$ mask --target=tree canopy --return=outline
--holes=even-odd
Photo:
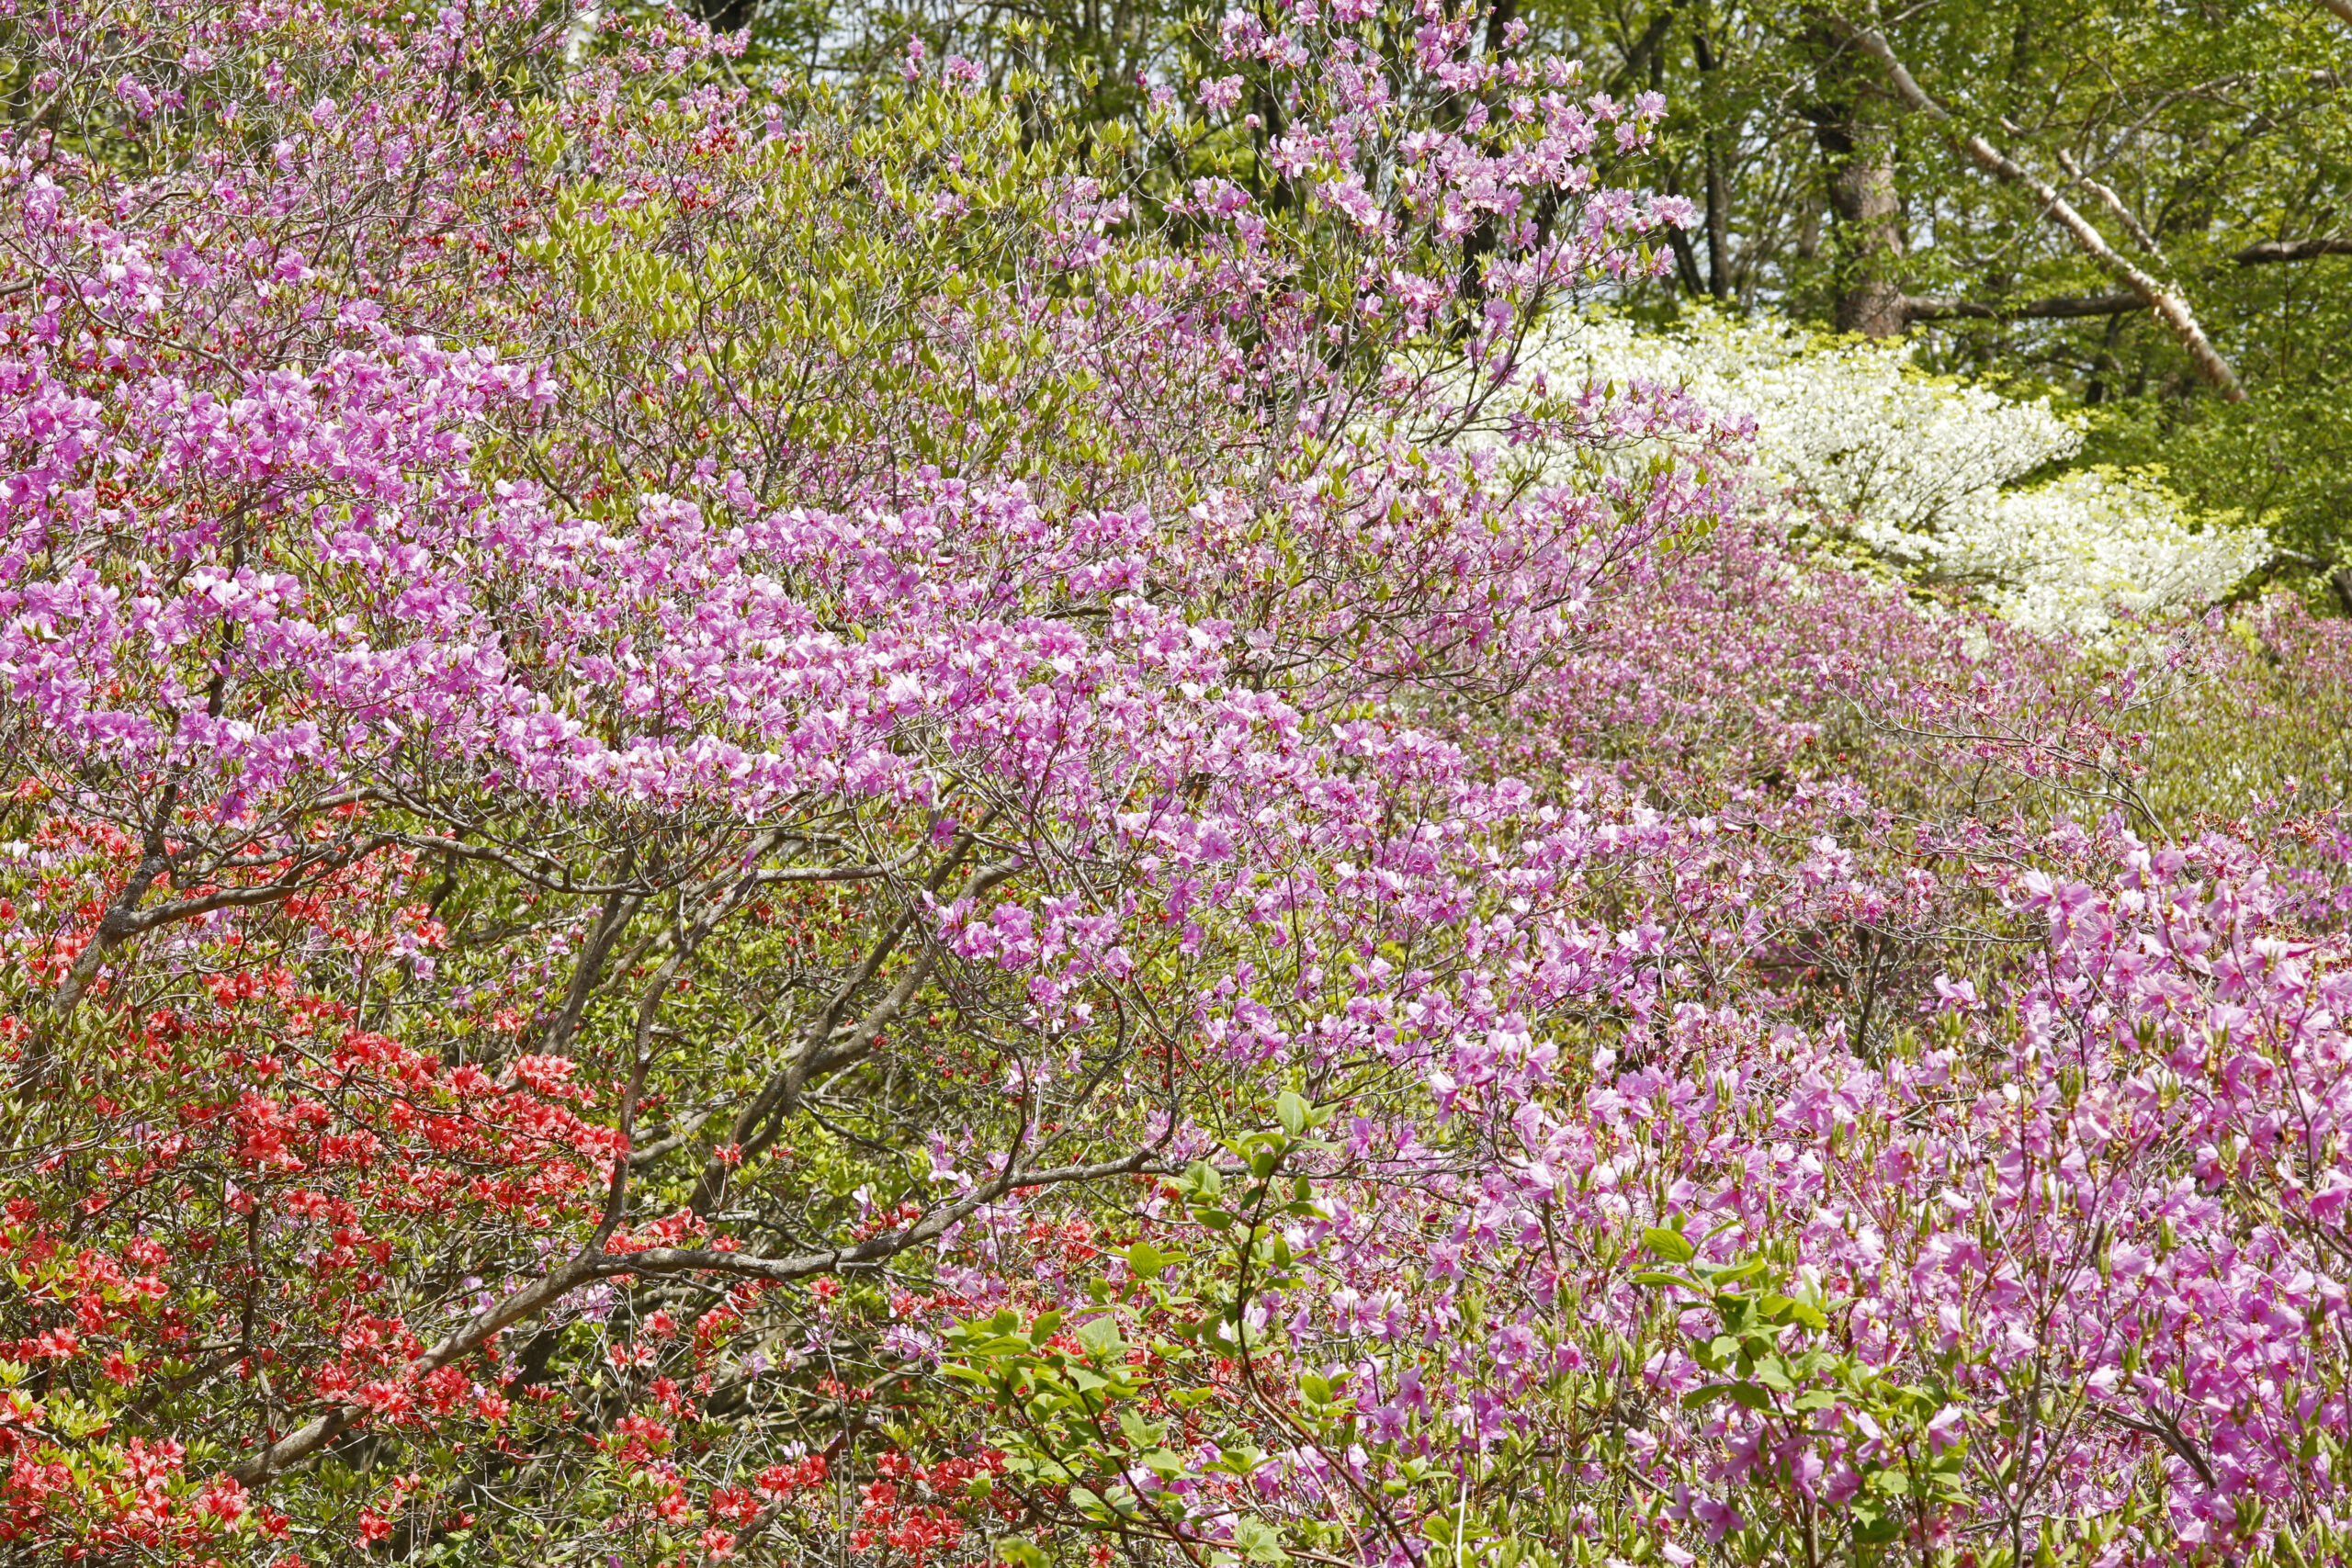
[[[1490,13],[1487,45],[1578,59],[1592,85],[1619,96],[1658,91],[1670,112],[1646,166],[1658,189],[1691,199],[1698,218],[1667,234],[1676,265],[1634,301],[1654,321],[1702,300],[1875,335],[1918,334],[1930,363],[2089,412],[2093,460],[2161,467],[2198,510],[2268,530],[2280,547],[2262,579],[2291,581],[2340,613],[2352,608],[2326,576],[2346,559],[2345,299],[2352,275],[2352,16],[2322,0],[2062,4],[2041,0],[1859,6],[1508,0]],[[1136,3],[737,8],[770,56],[853,76],[886,67],[909,35],[988,62],[996,81],[1030,72],[1038,90],[1096,123],[1141,127],[1153,88],[1200,64],[1213,19],[1204,10]]]

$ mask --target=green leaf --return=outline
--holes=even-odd
[[[1854,1511],[1853,1537],[1857,1542],[1868,1545],[1882,1544],[1894,1540],[1902,1533],[1903,1522],[1899,1515],[1883,1515],[1875,1508],[1857,1507]]]
[[[1250,1562],[1269,1564],[1285,1563],[1290,1560],[1274,1531],[1261,1520],[1245,1517],[1236,1523],[1233,1533],[1233,1542]]]
[[[1277,1118],[1285,1132],[1294,1137],[1301,1135],[1306,1127],[1310,1107],[1303,1098],[1294,1092],[1285,1090],[1278,1098],[1276,1104]]]
[[[1645,1247],[1654,1254],[1674,1263],[1686,1263],[1695,1256],[1695,1247],[1679,1231],[1651,1226],[1643,1232],[1643,1241]]]

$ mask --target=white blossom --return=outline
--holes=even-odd
[[[1990,582],[1989,599],[2003,615],[2034,629],[2095,631],[2107,626],[2114,607],[2145,615],[2201,606],[2221,597],[2265,559],[2269,546],[2259,529],[2216,527],[2195,533],[2184,523],[2177,498],[2144,480],[2109,468],[2071,471],[2041,486],[1998,492],[1968,528],[1951,539],[1948,557],[1961,575]]]
[[[1679,387],[1720,418],[1753,420],[1752,470],[1759,491],[1892,569],[1921,580],[1976,583],[1998,612],[2035,629],[2097,632],[2118,608],[2145,614],[2196,607],[2224,593],[2267,552],[2259,530],[2193,525],[2154,477],[2107,468],[2076,469],[2035,485],[2021,480],[2079,452],[2081,431],[2040,400],[2020,401],[1978,385],[1921,372],[1906,343],[1826,338],[1779,319],[1738,320],[1701,310],[1669,333],[1645,332],[1621,317],[1590,313],[1555,320],[1532,345],[1522,367],[1532,388],[1571,395],[1589,381]]]

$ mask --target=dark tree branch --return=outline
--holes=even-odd
[[[2352,566],[2332,559],[2317,558],[2284,548],[2276,551],[2269,566],[2272,570],[2283,564],[2300,567],[2320,577],[2335,593],[2345,614],[2352,617]]]
[[[2026,188],[2085,253],[2120,281],[2162,321],[2186,350],[2200,374],[2226,401],[2244,402],[2247,397],[2231,367],[2208,339],[2186,297],[2118,254],[2094,225],[2049,185],[1999,151],[1983,136],[1958,127],[1950,111],[1932,98],[1911,75],[1881,33],[1840,20],[1839,25],[1850,43],[1880,62],[1898,97],[1912,109],[1939,125],[1950,140],[1989,175]]]
[[[2063,296],[2012,302],[1970,300],[1940,297],[1906,297],[1903,304],[1907,321],[1951,320],[2075,319],[2118,315],[2146,310],[2146,302],[2134,293],[2120,292],[2095,296]]]
[[[1102,1179],[1157,1168],[1158,1145],[1114,1160],[1041,1170],[1026,1169],[1016,1161],[962,1199],[902,1228],[845,1247],[784,1258],[767,1258],[714,1249],[655,1248],[616,1254],[592,1250],[487,1308],[434,1345],[406,1369],[409,1379],[417,1380],[481,1348],[509,1326],[542,1313],[586,1284],[619,1277],[701,1273],[783,1283],[857,1268],[875,1268],[938,1238],[986,1205],[1014,1190]],[[225,1473],[249,1488],[260,1486],[311,1456],[339,1435],[361,1424],[369,1413],[363,1404],[333,1405],[286,1437],[229,1468]]]
[[[2235,253],[2231,258],[2241,266],[2301,261],[2328,254],[2352,254],[2352,235],[2335,235],[2288,241],[2273,241],[2261,243]]]
[[[1647,69],[1651,58],[1667,35],[1679,8],[1679,4],[1661,11],[1653,18],[1645,31],[1628,50],[1623,61],[1604,85],[1604,91],[1612,97],[1621,96],[1637,85]]]
[[[2135,292],[2117,292],[2103,295],[2052,297],[2021,302],[1981,301],[1942,297],[1908,297],[1905,301],[1906,320],[1913,321],[1949,320],[2077,319],[2126,314],[2147,308],[2147,301]],[[2229,259],[2240,266],[2298,262],[2331,254],[2352,254],[2352,236],[2332,235],[2296,240],[2264,242],[2233,253]]]

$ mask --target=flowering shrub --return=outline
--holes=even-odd
[[[1364,1562],[2326,1560],[2346,1548],[2341,825],[2280,792],[2233,821],[2151,754],[2164,725],[2276,704],[2267,649],[2341,649],[2280,611],[2107,658],[1819,565],[1754,517],[1732,427],[1666,389],[1529,397],[1517,371],[1544,312],[1646,266],[1682,204],[1616,188],[1663,108],[1588,93],[1566,62],[1482,53],[1487,17],[1434,4],[1227,17],[1153,119],[1192,174],[1165,186],[910,49],[903,89],[851,108],[737,85],[719,41],[673,17],[103,8],[9,35],[61,107],[12,143],[0,233],[6,414],[0,549],[0,985],[10,1131],[0,1186],[0,1540],[26,1561],[444,1562]],[[1544,473],[1478,436],[1540,439]]]
[[[2041,402],[2018,402],[1983,387],[1928,377],[1910,365],[1910,346],[1899,342],[1817,342],[1794,325],[1770,320],[1738,321],[1702,310],[1672,334],[1645,333],[1622,318],[1563,316],[1540,343],[1530,365],[1552,382],[1587,378],[1679,387],[1720,415],[1752,418],[1758,476],[1830,534],[1913,577],[1982,585],[1989,603],[2011,621],[2042,631],[2099,631],[2116,607],[2141,614],[2203,606],[2222,597],[2269,554],[2260,530],[2191,524],[2169,492],[2145,476],[2095,468],[2025,482],[2078,451],[2081,434]]]

